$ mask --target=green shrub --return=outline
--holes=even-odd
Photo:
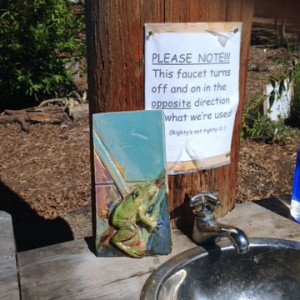
[[[35,104],[47,98],[59,96],[68,92],[72,87],[70,70],[66,69],[65,64],[77,60],[84,56],[84,46],[82,42],[78,37],[83,28],[84,23],[81,17],[77,17],[71,13],[68,1],[62,0],[8,0],[7,9],[0,10],[0,92],[1,96],[0,105],[0,109],[11,107],[24,107],[30,104]]]
[[[285,143],[287,137],[290,133],[290,130],[288,130],[288,126],[286,126],[283,119],[279,119],[278,121],[274,121],[270,119],[267,115],[264,115],[259,113],[253,123],[251,127],[246,128],[244,132],[244,137],[247,137],[257,141],[268,143]]]

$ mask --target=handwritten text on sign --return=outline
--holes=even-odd
[[[234,121],[239,99],[239,70],[241,23],[193,23],[189,24],[147,24],[145,29],[145,67],[146,71],[145,90],[145,107],[149,110],[165,110],[167,160],[169,169],[177,172],[195,169],[211,168],[229,163],[229,158]]]

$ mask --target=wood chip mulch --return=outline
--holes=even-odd
[[[297,143],[294,141],[284,146],[276,144],[269,145],[269,144],[260,143],[249,140],[245,140],[241,142],[240,157],[238,175],[238,182],[236,200],[240,202],[265,199],[270,197],[283,195],[291,193],[296,157]]]

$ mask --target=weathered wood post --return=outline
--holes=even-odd
[[[187,22],[243,22],[240,63],[240,102],[235,122],[231,154],[231,164],[213,170],[203,171],[182,175],[169,176],[169,203],[173,225],[187,224],[192,219],[190,215],[185,213],[186,202],[190,195],[194,195],[200,191],[215,189],[219,190],[222,207],[218,212],[219,216],[224,215],[229,211],[234,208],[237,177],[239,146],[239,140],[243,105],[245,93],[247,68],[252,20],[255,0],[127,0],[91,0],[86,2],[87,41],[88,53],[88,76],[90,113],[135,110],[144,110],[144,23]]]

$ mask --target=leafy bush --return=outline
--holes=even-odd
[[[257,117],[254,121],[251,127],[244,128],[244,137],[247,137],[257,141],[268,143],[278,143],[285,144],[289,136],[293,135],[293,131],[285,124],[283,118],[276,121],[271,120],[268,116],[258,113]]]
[[[7,8],[0,11],[0,91],[1,97],[0,108],[15,107],[23,107],[30,104],[38,103],[46,98],[60,96],[72,88],[71,77],[70,71],[65,67],[66,63],[72,62],[84,56],[84,46],[78,35],[82,31],[84,24],[83,19],[72,14],[68,2],[64,0],[7,0]]]

